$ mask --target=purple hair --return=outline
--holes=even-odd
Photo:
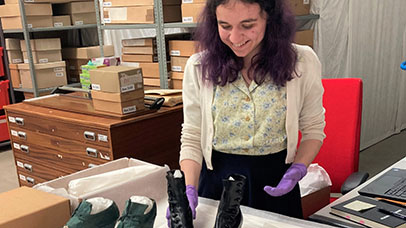
[[[294,78],[292,75],[295,71],[295,66],[297,59],[297,54],[292,44],[296,28],[294,17],[284,0],[239,0],[239,1],[252,4],[258,3],[262,11],[266,12],[268,16],[265,34],[261,44],[262,46],[259,52],[253,57],[251,66],[249,72],[253,71],[254,79],[257,84],[261,84],[268,78],[275,84],[279,86],[285,86],[286,82]],[[237,57],[229,47],[222,42],[219,35],[216,14],[216,9],[220,4],[225,4],[230,0],[207,0],[206,5],[200,16],[200,21],[194,35],[194,39],[199,41],[199,49],[205,51],[201,61],[203,75],[203,79],[210,81],[216,85],[224,86],[226,83],[235,81],[238,77],[238,73],[243,67],[243,58]]]

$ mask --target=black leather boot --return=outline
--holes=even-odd
[[[243,217],[240,208],[240,204],[243,197],[245,181],[246,181],[246,177],[242,175],[237,174],[233,174],[227,179],[223,179],[223,190],[221,198],[216,217],[215,228],[238,228],[242,226]]]
[[[171,228],[193,228],[193,223],[192,212],[189,206],[189,202],[186,194],[186,190],[184,174],[181,170],[169,170],[166,175],[168,186],[168,196],[170,215],[170,222]]]

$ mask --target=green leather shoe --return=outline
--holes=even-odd
[[[126,201],[126,205],[122,215],[117,222],[115,228],[153,228],[154,223],[157,211],[156,204],[155,200],[142,196],[133,196],[128,200]]]
[[[63,228],[113,228],[116,222],[119,217],[119,210],[117,206],[114,201],[108,200],[107,202],[112,203],[107,208],[95,213],[92,213],[92,208],[96,208],[92,205],[93,204],[84,199],[80,204],[75,210],[71,218],[66,224]],[[102,199],[104,198],[98,197],[105,202],[108,199]]]

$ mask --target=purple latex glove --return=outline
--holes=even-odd
[[[193,220],[194,219],[196,218],[196,208],[198,204],[198,194],[196,188],[192,185],[187,185],[186,188],[186,195],[188,199],[189,203],[189,207],[191,208]],[[166,218],[168,223],[168,227],[170,227],[170,211],[168,206],[166,214]]]
[[[281,196],[290,192],[301,179],[305,176],[307,172],[307,166],[301,163],[293,163],[288,169],[285,173],[278,185],[277,187],[265,186],[264,189],[265,192],[272,196]]]

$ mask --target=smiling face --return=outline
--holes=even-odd
[[[238,57],[242,57],[246,60],[250,60],[259,50],[261,42],[263,39],[266,28],[266,24],[267,14],[261,10],[259,4],[255,3],[251,4],[242,2],[239,0],[230,0],[226,3],[218,6],[216,10],[216,14],[218,23],[218,29],[221,41],[229,46]]]

